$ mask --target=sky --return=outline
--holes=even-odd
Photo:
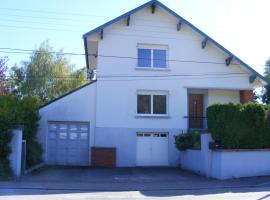
[[[32,49],[37,48],[44,40],[49,40],[51,45],[57,51],[61,49],[66,52],[84,53],[84,47],[82,37],[83,34],[100,25],[144,3],[148,0],[59,0],[2,0],[0,4],[0,51],[8,51],[1,48]],[[222,45],[260,73],[263,73],[264,65],[267,59],[270,58],[270,25],[269,27],[270,14],[269,10],[270,4],[270,0],[159,0],[164,4],[186,19]],[[9,58],[8,65],[10,67],[16,63],[29,60],[29,55],[25,54],[16,54],[0,52],[0,57],[5,56]],[[85,67],[85,56],[69,56],[70,60],[78,68]]]

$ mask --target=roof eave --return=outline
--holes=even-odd
[[[97,32],[98,31],[99,31],[108,26],[115,23],[116,22],[140,10],[153,4],[154,3],[160,3],[156,0],[152,0],[148,2],[147,2],[144,4],[140,6],[139,6],[132,10],[121,15],[110,21],[105,23],[98,27],[84,34],[83,35],[84,40],[86,38],[92,34]]]

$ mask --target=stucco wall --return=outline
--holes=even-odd
[[[216,103],[226,103],[230,102],[235,103],[239,103],[240,101],[240,95],[239,91],[235,90],[215,90],[212,89],[208,90],[208,106],[213,104]]]
[[[90,139],[89,145],[91,146],[93,145],[95,128],[96,102],[96,82],[95,82],[80,89],[52,103],[44,107],[39,110],[41,116],[38,137],[39,142],[42,144],[44,150],[44,158],[46,161],[46,147],[48,127],[48,121],[53,121],[86,122],[90,122],[90,135],[89,139]]]
[[[253,87],[249,82],[249,75],[238,65],[213,64],[210,62],[220,63],[224,63],[227,56],[219,49],[208,42],[205,49],[201,49],[201,42],[203,38],[184,24],[179,32],[176,29],[177,20],[159,7],[153,15],[148,7],[131,16],[131,21],[130,26],[126,26],[126,20],[121,21],[116,24],[104,29],[104,37],[102,41],[95,35],[87,40],[98,40],[98,52],[102,55],[114,55],[115,57],[98,57],[97,64],[98,83],[97,84],[97,127],[114,127],[141,128],[154,127],[186,129],[187,124],[183,118],[187,113],[187,88],[212,89],[230,89],[234,90],[245,89],[249,89]],[[136,92],[138,89],[147,90],[165,90],[169,92],[169,112],[170,118],[164,119],[142,119],[135,117],[136,109]],[[168,70],[148,70],[136,69],[137,59],[119,58],[117,56],[131,57],[137,58],[137,44],[159,44],[168,46],[168,60],[203,61],[207,63],[185,62],[170,61]],[[225,96],[218,96],[221,94],[215,94],[212,101],[221,100]],[[224,102],[237,99],[225,97]],[[230,75],[230,73],[245,73],[237,76]],[[188,76],[188,74],[196,75],[200,74],[202,76]],[[227,74],[226,76],[212,74]],[[182,74],[184,76],[174,76]],[[107,113],[105,117],[102,113]]]
[[[188,128],[188,120],[183,117],[188,115],[187,92],[188,89],[218,89],[229,90],[250,89],[254,87],[249,83],[249,74],[239,65],[233,65],[227,66],[223,64],[228,55],[209,42],[204,50],[201,47],[201,43],[204,38],[184,24],[179,32],[176,29],[177,19],[158,7],[153,15],[149,7],[132,15],[130,21],[130,26],[126,26],[126,20],[121,21],[104,29],[103,32],[103,41],[98,33],[88,37],[88,41],[98,41],[98,53],[109,57],[98,56],[97,61],[97,104],[96,113],[97,139],[94,145],[101,146],[119,146],[118,157],[118,164],[122,166],[129,164],[133,166],[134,160],[136,140],[134,134],[142,129],[167,130],[173,129],[178,131],[171,132],[171,135],[180,133]],[[137,99],[136,98],[137,90],[163,90],[169,92],[168,105],[168,117],[158,118],[145,118],[136,116]],[[137,48],[138,44],[166,45],[168,48],[168,60],[175,60],[168,63],[169,68],[165,70],[145,70],[136,68],[137,64]],[[224,98],[224,93],[212,95],[212,102]],[[175,145],[172,143],[168,154],[176,154],[174,157],[178,157]],[[225,97],[224,102],[235,101],[234,95],[233,98]],[[169,157],[169,163],[176,163],[173,158]],[[231,73],[242,73],[239,75],[231,75]],[[110,141],[106,139],[109,135],[111,133]],[[123,148],[126,144],[129,144],[127,149]],[[208,96],[205,101],[208,105]],[[182,61],[194,61],[192,62],[180,62]]]

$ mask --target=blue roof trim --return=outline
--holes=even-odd
[[[151,6],[154,2],[154,4],[159,6],[174,16],[182,22],[187,25],[194,30],[200,34],[205,37],[215,45],[221,49],[230,56],[232,56],[234,59],[235,60],[244,66],[255,75],[267,83],[270,84],[270,81],[269,81],[255,70],[243,61],[228,50],[209,36],[196,27],[185,19],[163,4],[157,0],[152,0],[148,2],[124,14],[100,26],[88,32],[83,35],[83,38],[87,38],[90,35],[99,31],[112,24],[122,19],[127,17],[132,14],[146,7]]]
[[[152,4],[157,2],[157,0],[152,0],[148,2],[128,12],[104,24],[88,32],[83,35],[83,38],[85,38],[92,34],[93,33],[98,32],[96,31],[100,31],[104,28],[118,21],[124,19],[122,18],[126,18],[130,15],[142,9],[152,5]]]
[[[57,98],[50,101],[39,107],[39,109],[43,108],[54,102],[59,100],[79,90],[83,88],[96,82],[97,82],[97,80],[93,80],[95,81],[92,81],[81,86],[77,88],[76,88],[73,90]]]

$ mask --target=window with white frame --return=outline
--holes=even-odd
[[[138,60],[137,67],[140,68],[148,68],[163,69],[168,67],[167,60],[168,49],[166,46],[158,45],[138,45],[137,52],[137,56]]]
[[[168,94],[163,92],[153,92],[155,93],[147,92],[138,92],[137,95],[137,114],[142,115],[167,115],[168,113],[168,107],[167,103],[168,99]]]

